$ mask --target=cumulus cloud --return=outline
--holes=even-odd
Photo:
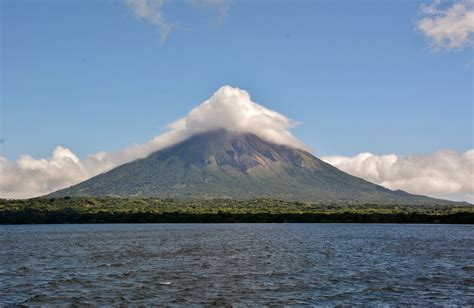
[[[289,129],[297,124],[285,116],[277,112],[268,109],[252,101],[248,92],[240,89],[227,86],[223,86],[209,99],[194,109],[185,117],[169,125],[171,132],[179,132],[186,137],[192,134],[215,130],[223,128],[230,131],[239,132],[248,132],[253,133],[267,140],[275,143],[288,145],[299,148],[306,148],[302,142],[292,135]]]
[[[19,198],[30,197],[40,195],[45,192],[49,192],[58,188],[74,184],[80,181],[85,180],[88,176],[87,172],[77,156],[68,149],[59,146],[54,151],[52,156],[48,159],[35,159],[27,155],[22,156],[14,163],[9,163],[4,157],[0,157],[0,196],[4,198]]]
[[[167,0],[124,0],[127,7],[129,7],[136,17],[157,27],[160,32],[160,40],[162,44],[165,41],[171,31],[175,26],[175,24],[168,21],[163,11],[163,6]],[[218,20],[220,24],[227,13],[229,6],[229,2],[226,0],[192,0],[188,2],[192,4],[196,7],[209,8],[217,8],[219,16]]]
[[[196,134],[219,129],[225,129],[229,131],[254,133],[262,138],[275,143],[288,145],[300,148],[306,148],[303,143],[293,136],[289,130],[296,123],[278,112],[270,110],[252,101],[250,95],[246,91],[228,86],[223,86],[209,99],[202,103],[192,110],[184,117],[170,124],[167,131],[144,144],[135,144],[120,152],[99,152],[82,161],[70,150],[60,146],[55,149],[52,156],[46,159],[35,159],[27,155],[22,156],[15,162],[9,162],[5,157],[0,157],[0,198],[25,198],[39,196],[77,183],[122,164],[136,159],[145,157],[154,152],[184,140]]]
[[[458,1],[447,7],[442,7],[442,0],[435,0],[431,5],[423,5],[420,10],[422,17],[417,23],[417,27],[431,42],[434,48],[451,49],[460,49],[472,43],[474,39],[474,1],[470,0]]]
[[[412,193],[443,197],[456,195],[456,199],[460,199],[469,200],[474,191],[474,148],[462,154],[449,150],[442,150],[430,155],[415,155],[403,157],[394,154],[384,155],[377,155],[370,153],[361,153],[353,157],[339,156],[332,156],[322,157],[323,160],[344,171],[355,176],[363,178],[391,189],[401,189]]]
[[[135,144],[120,152],[100,152],[81,160],[69,149],[58,146],[50,158],[36,159],[23,154],[16,162],[10,162],[5,158],[0,156],[0,198],[26,198],[44,195],[53,191],[73,185],[96,175],[133,160],[145,157],[154,152],[182,141],[196,134],[219,129],[225,129],[232,132],[253,133],[271,142],[308,150],[302,142],[291,134],[290,130],[297,123],[283,115],[253,102],[248,92],[228,86],[223,86],[208,99],[193,109],[184,117],[170,124],[167,131],[144,144]],[[339,156],[322,157],[323,160],[346,172],[392,189],[401,189],[409,192],[439,197],[472,201],[474,194],[474,148],[462,154],[449,150],[439,151],[430,155],[416,155],[403,157],[394,154],[386,155],[377,155],[369,153],[362,153],[353,157]]]

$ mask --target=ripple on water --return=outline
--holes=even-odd
[[[96,305],[187,305],[191,304],[224,306],[241,305],[340,305],[369,303],[375,305],[395,304],[404,305],[474,305],[474,247],[474,228],[470,226],[435,225],[268,224],[170,225],[54,225],[32,226],[0,226],[0,261],[0,301],[5,304],[97,306]]]

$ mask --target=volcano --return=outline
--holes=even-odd
[[[348,174],[326,163],[304,150],[270,142],[250,133],[234,133],[222,129],[195,135],[179,143],[153,153],[147,157],[130,162],[71,187],[50,194],[51,197],[72,196],[156,197],[167,198],[220,198],[244,199],[269,198],[291,201],[318,203],[366,203],[389,204],[431,204],[448,202],[423,196],[410,194],[403,191],[394,191]]]

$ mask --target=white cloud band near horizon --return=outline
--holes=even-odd
[[[322,160],[350,174],[367,180],[393,190],[399,189],[416,194],[428,195],[434,197],[466,201],[474,203],[474,148],[462,153],[451,150],[439,150],[432,154],[401,156],[393,154],[383,155],[378,155],[366,152],[353,156],[327,156],[321,157]]]
[[[225,129],[230,131],[253,133],[271,142],[308,150],[307,146],[289,131],[297,122],[252,101],[248,92],[228,86],[223,86],[210,98],[193,109],[184,117],[170,124],[167,131],[144,144],[135,144],[120,152],[99,152],[82,160],[69,149],[58,145],[50,158],[36,159],[28,155],[23,155],[14,163],[0,156],[0,198],[27,198],[39,196],[73,185],[118,166],[136,159],[143,158],[154,152],[182,141],[196,134],[219,129]],[[323,160],[346,172],[392,189],[401,189],[409,192],[450,199],[460,199],[474,203],[474,148],[460,154],[450,150],[446,150],[427,155],[398,156],[394,154],[386,155],[376,155],[369,153],[362,153],[353,157],[341,156],[325,156]]]
[[[191,110],[186,116],[168,125],[168,130],[144,144],[134,144],[120,152],[101,152],[94,154],[83,160],[79,159],[71,150],[61,146],[57,146],[50,158],[36,159],[28,155],[23,155],[15,162],[10,162],[4,157],[0,157],[0,198],[26,198],[44,195],[53,191],[71,186],[91,177],[133,160],[145,157],[154,152],[184,140],[196,134],[219,129],[226,129],[230,131],[254,133],[267,140],[276,143],[306,149],[306,147],[302,142],[292,135],[289,129],[297,124],[297,123],[277,112],[268,109],[252,101],[248,92],[228,86],[223,86],[214,93],[212,97]]]

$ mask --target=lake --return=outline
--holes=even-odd
[[[93,224],[87,225],[0,225],[0,305],[16,304],[139,305],[159,304],[164,305],[301,305],[310,304],[333,305],[341,304],[454,305],[474,305],[474,225],[330,224]]]

